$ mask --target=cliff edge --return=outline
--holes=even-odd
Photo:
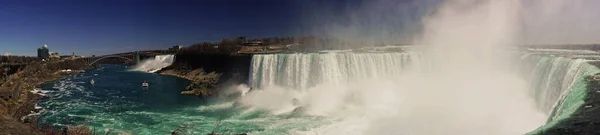
[[[219,89],[226,84],[240,84],[245,83],[248,78],[250,64],[252,57],[248,55],[211,54],[192,52],[180,52],[175,55],[175,62],[171,65],[157,72],[158,73],[164,75],[169,75],[190,80],[192,83],[181,92],[181,94],[187,95],[202,96],[200,97],[210,96],[218,93]]]

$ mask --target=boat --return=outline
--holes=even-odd
[[[144,81],[142,84],[142,87],[148,87],[150,85],[148,83]]]
[[[90,82],[90,84],[94,85],[95,81],[92,79]]]

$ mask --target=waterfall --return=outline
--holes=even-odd
[[[144,60],[137,64],[132,70],[137,71],[148,72],[153,73],[173,64],[173,63],[175,59],[174,55],[157,55],[152,59],[150,59]]]
[[[587,91],[587,83],[584,77],[600,72],[598,68],[589,64],[583,59],[574,59],[566,57],[539,55],[531,55],[527,54],[522,57],[524,63],[529,64],[530,69],[526,69],[526,71],[530,71],[528,76],[531,88],[530,89],[530,94],[535,100],[539,108],[548,114],[548,123],[546,127],[551,126],[563,119],[568,117],[580,107],[584,103],[584,99]]]
[[[284,87],[298,89],[306,89],[323,83],[334,84],[343,84],[349,81],[357,79],[380,78],[389,78],[397,77],[408,69],[415,69],[418,65],[419,59],[418,55],[406,53],[363,53],[344,52],[340,53],[306,53],[284,54],[273,54],[255,55],[252,59],[250,83],[252,87],[261,88],[272,86]]]
[[[340,122],[318,129],[326,131],[336,131],[337,127],[362,127],[366,130],[372,127],[371,118],[393,119],[390,125],[405,125],[387,129],[377,129],[381,131],[416,132],[424,134],[443,134],[451,132],[459,134],[479,134],[494,130],[494,134],[522,134],[536,129],[533,133],[552,126],[568,117],[583,105],[587,90],[586,77],[600,72],[595,66],[588,64],[587,60],[541,54],[525,54],[515,60],[521,63],[516,66],[509,66],[507,71],[483,72],[469,69],[455,72],[444,72],[445,65],[454,63],[443,63],[431,67],[432,59],[417,53],[376,53],[335,52],[327,53],[262,54],[253,56],[251,64],[249,86],[263,91],[251,94],[243,100],[256,107],[271,110],[285,109],[286,103],[298,99],[307,106],[308,114],[325,115],[351,115]],[[526,123],[518,126],[513,123],[526,118]],[[459,127],[445,128],[456,123],[463,126]],[[477,130],[464,125],[482,126]],[[519,68],[522,72],[513,72]],[[383,115],[377,112],[388,112]]]

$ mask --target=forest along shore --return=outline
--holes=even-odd
[[[0,99],[0,132],[8,134],[41,134],[41,129],[37,127],[37,123],[35,119],[30,119],[25,117],[36,109],[33,107],[42,96],[29,92],[37,86],[47,82],[56,80],[72,74],[75,74],[89,67],[84,60],[75,60],[53,61],[45,61],[31,62],[26,64],[6,66],[2,65],[2,74],[0,82],[0,89],[11,90],[18,85],[16,96],[12,96],[6,99]],[[29,59],[38,59],[32,57]]]

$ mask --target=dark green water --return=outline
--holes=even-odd
[[[113,133],[152,134],[169,134],[174,130],[182,126],[188,127],[182,132],[189,134],[204,134],[212,132],[216,120],[222,120],[222,126],[215,131],[222,133],[237,133],[260,132],[268,134],[277,134],[292,128],[297,129],[315,124],[300,124],[311,122],[313,118],[309,117],[299,118],[288,115],[270,115],[259,110],[236,108],[232,107],[233,102],[221,101],[212,103],[196,97],[180,95],[180,91],[191,82],[174,77],[140,72],[129,71],[125,66],[113,65],[105,65],[100,68],[91,70],[50,83],[42,85],[41,89],[48,95],[37,104],[45,109],[41,112],[41,122],[57,126],[85,124],[101,132],[111,129]],[[146,88],[140,87],[143,81],[149,82],[150,87]],[[297,123],[303,126],[297,126],[287,125],[291,123]],[[94,85],[89,83],[92,78],[96,81]]]

